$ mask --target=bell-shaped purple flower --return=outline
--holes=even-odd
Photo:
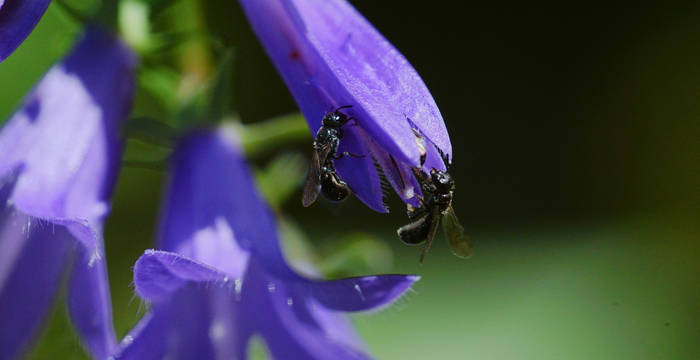
[[[83,342],[93,356],[101,358],[112,352],[116,342],[112,324],[111,309],[102,235],[104,219],[109,211],[109,199],[116,180],[123,143],[118,137],[119,124],[128,115],[133,91],[132,74],[134,59],[128,49],[110,35],[92,27],[64,60],[51,68],[26,98],[20,109],[9,119],[0,132],[0,300],[0,358],[15,358],[26,349],[49,310],[64,274],[69,273],[67,302],[71,319]]]
[[[45,12],[51,0],[0,0],[0,63],[9,56],[25,39],[29,35]]]
[[[353,106],[341,111],[357,120],[343,126],[344,136],[340,142],[339,153],[347,152],[365,157],[345,157],[335,161],[337,172],[363,202],[376,211],[384,212],[380,179],[376,168],[380,167],[389,182],[404,201],[415,206],[419,205],[415,196],[422,193],[410,169],[422,165],[427,173],[431,168],[446,170],[440,151],[448,158],[452,153],[450,140],[440,113],[427,87],[407,60],[360,14],[346,0],[239,0],[250,23],[301,109],[313,134],[320,128],[322,118],[329,110],[348,105]]]
[[[289,267],[280,249],[274,216],[258,194],[234,134],[228,128],[213,132],[198,133],[188,137],[179,145],[173,157],[173,173],[166,201],[158,246],[162,251],[148,250],[139,259],[134,268],[134,283],[137,293],[152,304],[152,309],[124,340],[118,358],[130,359],[145,358],[203,358],[246,359],[248,341],[256,334],[264,340],[272,356],[279,359],[363,359],[368,357],[346,318],[340,312],[371,310],[387,305],[400,296],[417,280],[418,276],[392,275],[360,277],[332,281],[314,280],[303,277]]]

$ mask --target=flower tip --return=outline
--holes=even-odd
[[[421,279],[421,276],[419,275],[407,275],[406,278],[409,281],[413,284]]]

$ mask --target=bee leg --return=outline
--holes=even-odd
[[[435,146],[437,150],[447,169],[448,171],[451,165],[449,157],[449,155],[444,153],[441,149],[436,146]]]
[[[335,155],[334,154],[333,159],[340,159],[346,156],[350,157],[359,158],[365,158],[365,155],[352,154],[352,153],[347,152],[343,152],[339,155]]]
[[[419,196],[416,196],[416,197],[421,205],[421,208],[425,208],[425,203],[423,197]]]
[[[408,209],[407,214],[409,221],[413,221],[419,218],[425,214],[426,213],[425,206],[425,205],[422,198],[421,197],[417,197],[417,198],[421,204],[421,207],[413,209],[414,210]]]

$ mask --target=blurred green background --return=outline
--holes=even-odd
[[[306,210],[300,206],[301,176],[296,191],[278,209],[297,222],[312,241],[319,266],[332,276],[380,272],[419,273],[423,279],[394,307],[353,317],[373,354],[382,359],[700,359],[700,278],[698,213],[700,209],[700,46],[700,4],[615,7],[511,3],[465,5],[460,2],[385,1],[357,0],[351,2],[412,62],[431,90],[449,128],[454,150],[454,176],[457,182],[455,209],[477,245],[471,260],[455,259],[440,239],[422,266],[418,264],[419,249],[400,245],[394,230],[407,221],[401,203],[391,198],[392,214],[375,214],[353,198],[337,206],[321,202]],[[236,2],[220,0],[181,0],[152,19],[153,30],[170,29],[207,34],[219,48],[234,47],[236,55],[228,75],[234,84],[229,101],[245,124],[296,111],[295,104],[247,24]],[[131,289],[131,267],[143,250],[152,246],[165,173],[127,166],[121,173],[105,235],[117,334],[122,337],[144,311]],[[80,29],[55,2],[25,43],[0,66],[0,118],[6,119],[35,81],[69,48]],[[170,70],[187,74],[175,82],[179,92],[213,74],[221,52],[200,39],[143,60],[144,69],[161,60]],[[85,358],[60,300],[31,358]],[[374,260],[361,258],[346,265],[328,264],[358,238],[369,239],[367,247],[358,245],[355,251],[377,254]],[[310,151],[311,135],[305,140],[256,157],[251,163],[262,170],[278,153]],[[159,117],[148,91],[153,84],[143,79],[133,113]],[[126,155],[146,156],[158,150],[130,139]],[[349,234],[347,229],[362,229],[366,236]]]

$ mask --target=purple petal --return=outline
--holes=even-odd
[[[133,58],[130,52],[112,36],[95,28],[90,28],[68,57],[50,69],[25,100],[24,104],[5,125],[0,133],[0,180],[12,179],[12,188],[6,204],[18,212],[37,219],[41,225],[58,233],[66,230],[72,235],[73,243],[80,244],[71,278],[68,302],[73,323],[93,356],[102,357],[112,352],[115,343],[111,315],[111,305],[103,252],[102,235],[103,221],[109,210],[109,199],[115,183],[120,161],[122,142],[118,137],[119,123],[128,115],[133,88],[132,79]],[[57,240],[47,236],[44,240],[45,246]]]
[[[251,174],[233,135],[226,128],[215,132],[199,132],[184,138],[173,155],[173,173],[163,214],[160,241],[162,247],[175,252],[149,250],[139,258],[134,268],[134,284],[138,295],[154,303],[152,312],[121,348],[120,357],[135,357],[146,353],[158,358],[196,353],[228,358],[245,358],[249,338],[256,333],[263,337],[272,355],[277,358],[324,359],[365,359],[364,345],[358,340],[345,318],[336,310],[349,311],[367,310],[387,305],[408,289],[418,277],[395,275],[347,279],[336,281],[314,281],[301,277],[290,268],[282,255],[275,227],[275,219],[256,191]],[[186,345],[172,339],[188,339]],[[154,347],[149,349],[145,342],[154,342]]]
[[[167,305],[163,308],[155,311],[162,311],[162,314],[172,317],[172,325],[166,333],[170,341],[165,358],[190,359],[214,359],[218,358],[215,354],[210,336],[211,311],[210,298],[201,289],[189,287],[183,289],[170,298]],[[172,341],[177,338],[180,341]]]
[[[315,317],[318,313],[318,303],[304,292],[295,287],[278,281],[264,274],[257,265],[253,263],[244,281],[239,325],[244,334],[255,332],[261,334],[273,358],[280,359],[368,359],[363,346],[341,317],[330,318],[326,317],[319,319]],[[329,310],[320,310],[325,311],[324,315],[328,315]]]
[[[253,28],[263,44],[268,54],[273,61],[304,115],[309,125],[311,131],[314,135],[321,124],[321,120],[330,107],[336,105],[331,97],[319,85],[322,79],[318,78],[323,75],[319,67],[322,60],[315,52],[297,29],[291,17],[280,0],[241,0],[240,2]]]
[[[340,311],[354,311],[375,310],[390,304],[405,293],[421,277],[414,275],[379,275],[318,282],[305,286],[308,292],[327,308]]]
[[[77,252],[69,284],[67,304],[73,325],[80,335],[82,341],[95,358],[105,358],[116,349],[116,338],[113,327],[111,301],[105,259],[93,259],[92,254],[86,253],[82,246]]]
[[[6,58],[20,45],[34,28],[48,7],[50,0],[33,0],[29,1],[23,0],[11,0],[4,4],[4,0],[0,0],[0,63]]]
[[[122,341],[119,352],[113,357],[120,359],[233,359],[230,348],[226,348],[223,352],[216,346],[222,335],[226,337],[225,328],[221,327],[220,320],[215,312],[216,307],[211,305],[216,302],[216,295],[220,293],[222,289],[207,289],[191,286],[181,288],[165,301],[158,303],[151,312],[145,315],[137,325]],[[228,316],[225,320],[228,324],[234,320]]]
[[[242,155],[235,138],[227,129],[216,132],[205,132],[194,134],[184,139],[178,146],[173,156],[173,173],[164,210],[159,247],[165,250],[179,252],[186,251],[185,255],[194,256],[191,252],[191,241],[205,229],[230,229],[238,243],[228,255],[221,258],[226,262],[233,262],[243,264],[246,260],[241,257],[241,251],[251,252],[263,260],[266,270],[281,278],[292,279],[300,278],[288,266],[279,247],[275,220],[269,208],[266,207],[257,191],[245,159]],[[227,265],[219,261],[211,263],[201,258],[196,259],[221,269],[226,269]],[[221,252],[221,247],[216,247],[211,243],[211,249]],[[219,232],[227,230],[215,230]]]
[[[61,63],[51,68],[26,99],[24,105],[7,122],[0,133],[0,179],[17,172],[17,183],[9,200],[16,208],[30,215],[58,224],[67,225],[88,250],[99,255],[102,220],[109,210],[108,200],[116,178],[122,146],[116,134],[119,124],[129,112],[132,92],[132,75],[133,59],[130,52],[120,43],[104,32],[91,28],[67,58]]]
[[[451,144],[441,115],[430,93],[420,77],[404,57],[360,14],[345,0],[287,0],[294,4],[299,16],[306,27],[306,35],[340,83],[368,113],[378,127],[377,132],[370,131],[375,139],[381,140],[385,137],[396,139],[406,155],[413,154],[412,136],[399,136],[395,131],[400,130],[402,135],[411,127],[405,127],[407,118],[416,125],[426,137],[436,144],[445,152],[451,154]],[[387,144],[382,144],[385,148],[392,149]],[[384,135],[378,132],[384,130]]]
[[[139,321],[120,342],[119,347],[114,356],[115,359],[132,359],[136,360],[147,359],[163,359],[167,350],[167,338],[168,330],[171,325],[170,321],[171,317],[162,315],[162,312],[157,312],[151,311],[144,315]]]
[[[149,353],[156,358],[170,357],[187,359],[192,358],[233,358],[233,354],[236,350],[237,332],[233,324],[241,289],[242,279],[229,280],[229,276],[206,265],[178,254],[159,251],[148,251],[137,261],[134,271],[134,281],[137,292],[146,299],[155,301],[153,312],[137,330],[132,333],[128,343],[121,348],[125,358],[139,358],[145,353]],[[188,339],[181,343],[173,343],[172,338]],[[216,353],[218,356],[203,356],[208,353]],[[149,343],[154,343],[154,349],[150,347]]]
[[[387,180],[402,200],[416,207],[420,205],[414,195],[421,195],[421,190],[419,185],[409,166],[402,162],[397,161],[396,159],[379,146],[371,139],[367,139],[367,143],[371,153],[376,162],[382,169]]]
[[[417,166],[420,155],[414,143],[410,121],[427,137],[445,152],[451,155],[451,146],[445,126],[439,111],[426,86],[406,59],[351,6],[344,0],[240,0],[251,24],[280,73],[293,94],[313,131],[319,127],[322,115],[331,106],[354,105],[347,113],[356,118],[360,126],[383,147],[402,161]]]
[[[134,284],[136,292],[145,299],[155,301],[164,299],[190,281],[199,282],[228,282],[228,275],[216,269],[176,253],[161,251],[147,250],[137,261],[134,267]]]
[[[427,149],[426,156],[426,160],[424,164],[423,169],[426,173],[429,173],[431,169],[443,170],[444,172],[446,169],[446,165],[444,161],[441,157],[435,146],[429,143]],[[451,157],[449,160],[451,161]]]
[[[0,320],[0,349],[2,349],[2,358],[17,358],[27,349],[49,312],[68,262],[69,255],[72,251],[72,235],[62,227],[55,228],[39,223],[34,219],[34,227],[31,227],[32,219],[22,214],[12,214],[5,208],[0,219]]]
[[[384,213],[388,212],[384,204],[381,186],[378,174],[371,155],[364,143],[363,136],[357,133],[362,133],[362,129],[352,127],[346,128],[344,136],[340,144],[339,149],[339,153],[348,152],[352,154],[364,156],[364,158],[359,158],[348,156],[335,160],[336,169],[340,177],[347,182],[355,195],[369,207],[377,212]]]
[[[139,295],[158,300],[154,307],[154,315],[150,322],[159,322],[162,336],[188,339],[187,344],[168,343],[164,351],[170,354],[181,354],[188,349],[199,348],[204,352],[210,352],[209,347],[213,347],[220,354],[237,352],[240,358],[245,358],[246,344],[253,333],[261,333],[274,358],[314,359],[364,359],[359,343],[341,317],[332,318],[320,304],[295,288],[267,275],[256,265],[251,266],[244,279],[229,281],[225,274],[214,271],[205,265],[172,253],[156,252],[141,256],[135,268],[135,283]],[[147,352],[141,336],[155,342],[157,350],[164,342],[151,332],[143,330],[129,347],[138,347]],[[323,311],[322,323],[310,317]],[[160,315],[170,319],[166,326],[166,320],[157,320]],[[176,287],[163,287],[167,283],[177,283]],[[217,335],[201,339],[201,334]],[[289,299],[297,299],[298,304],[290,303]],[[314,309],[307,308],[310,303],[315,305]],[[183,333],[193,333],[186,337]],[[189,358],[177,355],[176,358]]]

